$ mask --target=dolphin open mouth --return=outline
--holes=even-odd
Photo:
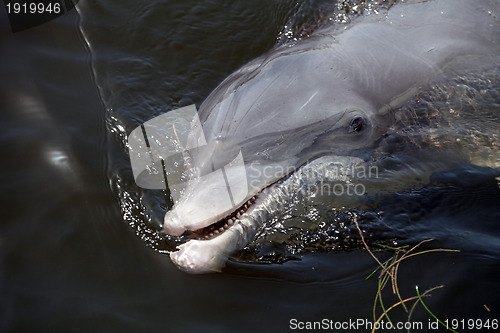
[[[240,223],[240,218],[242,218],[256,201],[256,196],[253,196],[231,214],[224,218],[206,227],[196,230],[192,231],[188,238],[199,240],[209,240],[214,238],[222,234],[230,228],[236,224]]]
[[[177,251],[171,252],[170,256],[174,264],[180,269],[187,272],[196,274],[220,271],[224,267],[228,257],[234,252],[242,249],[254,240],[256,236],[271,216],[282,214],[288,210],[295,201],[303,199],[310,191],[318,186],[318,182],[326,179],[332,181],[346,181],[350,178],[351,166],[359,166],[364,162],[359,158],[347,156],[333,156],[329,155],[317,158],[270,184],[248,199],[236,210],[216,222],[198,229],[190,228],[182,233],[188,240],[177,247]],[[172,219],[167,219],[164,224],[172,223]],[[335,168],[340,172],[332,172]]]
[[[176,251],[170,253],[170,257],[173,263],[180,269],[189,273],[200,274],[220,271],[231,253],[246,246],[255,236],[261,225],[262,218],[259,213],[262,201],[266,196],[254,196],[249,199],[235,211],[222,219],[205,227],[199,229],[186,231],[188,240],[184,243],[178,246]],[[267,192],[264,188],[263,192]]]

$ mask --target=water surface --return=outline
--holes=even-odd
[[[2,16],[0,66],[3,82],[1,90],[2,209],[4,218],[0,226],[0,332],[147,332],[152,331],[185,332],[287,332],[290,319],[343,321],[370,318],[378,280],[365,278],[378,266],[364,248],[352,219],[355,213],[370,246],[414,244],[429,238],[437,239],[426,247],[459,249],[461,253],[433,253],[410,259],[400,266],[400,289],[405,297],[415,296],[415,284],[423,291],[442,284],[425,303],[442,319],[499,319],[500,243],[500,221],[498,176],[492,168],[499,166],[498,137],[499,82],[496,68],[479,75],[465,73],[423,92],[402,111],[401,127],[397,127],[373,155],[380,170],[379,178],[364,180],[368,193],[360,199],[326,195],[298,202],[268,223],[254,243],[234,256],[222,274],[191,276],[176,270],[166,254],[178,241],[158,234],[164,213],[171,203],[163,191],[145,191],[134,185],[126,144],[126,135],[140,124],[164,112],[193,103],[199,106],[212,89],[239,66],[273,48],[278,42],[291,44],[330,18],[340,24],[346,18],[335,2],[321,1],[147,1],[80,1],[78,10],[35,28],[13,34]],[[420,306],[411,318],[427,323],[430,317]],[[422,109],[430,115],[417,120],[404,116]],[[368,1],[365,9],[370,15],[384,10]],[[398,311],[392,320],[405,320],[407,315]],[[390,257],[391,253],[380,253],[382,260]],[[387,304],[395,301],[387,293]]]

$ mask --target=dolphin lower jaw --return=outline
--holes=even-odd
[[[206,234],[201,238],[193,238],[178,247],[178,251],[170,252],[170,257],[173,263],[181,270],[192,274],[201,274],[219,272],[225,265],[228,257],[235,251],[244,247],[253,240],[261,227],[264,220],[269,216],[262,198],[252,197],[247,203],[247,209],[244,213],[242,208],[235,212],[223,222],[219,222],[214,224],[224,223],[229,225],[222,231],[215,233],[215,230],[210,231],[211,226],[204,228],[205,230],[194,231],[192,235],[200,236],[202,234]],[[267,189],[262,190],[262,196],[266,197]],[[232,218],[239,216],[236,220]]]
[[[194,274],[201,274],[221,271],[224,266],[229,255],[238,249],[242,248],[250,242],[255,236],[260,228],[262,219],[252,215],[245,213],[237,219],[229,218],[222,222],[228,227],[224,227],[222,231],[218,230],[205,230],[195,231],[194,234],[204,234],[203,238],[192,239],[179,246],[177,251],[170,253],[170,257],[173,263],[180,269],[186,272]],[[212,229],[210,226],[203,229]],[[235,215],[239,214],[240,210]]]

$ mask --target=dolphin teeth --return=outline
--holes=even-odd
[[[227,230],[232,226],[240,222],[242,215],[246,213],[250,206],[254,204],[257,196],[253,196],[245,202],[242,206],[227,217],[225,221],[221,220],[211,225],[201,229],[195,232],[197,235],[198,239],[203,239],[207,240],[216,237],[221,234]]]

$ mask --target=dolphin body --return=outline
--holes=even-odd
[[[185,234],[200,235],[179,246],[178,250],[170,254],[172,260],[180,269],[192,273],[205,273],[220,270],[231,253],[252,241],[264,221],[284,207],[269,193],[294,191],[300,186],[321,176],[314,172],[337,163],[349,167],[363,162],[358,156],[374,147],[394,122],[395,110],[413,97],[417,90],[447,74],[464,70],[478,70],[499,62],[500,56],[500,0],[435,0],[407,2],[392,6],[385,15],[371,15],[355,18],[351,24],[324,28],[291,47],[280,47],[250,62],[231,75],[216,88],[200,107],[199,114],[206,138],[206,147],[192,161],[202,178],[187,185],[178,202],[165,214],[164,233],[175,236]],[[231,207],[220,205],[214,174],[223,166],[227,180],[248,185]],[[240,151],[246,170],[246,179],[242,179],[231,163]]]

